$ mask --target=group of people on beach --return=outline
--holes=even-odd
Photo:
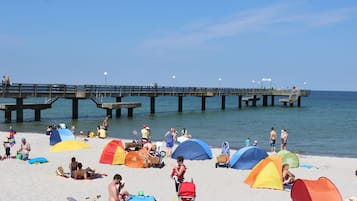
[[[276,143],[278,136],[277,137],[277,133],[274,128],[275,127],[272,127],[270,133],[270,144],[271,152],[276,152]],[[280,150],[286,150],[287,143],[288,137],[288,133],[286,129],[282,129],[281,132],[280,139],[281,137],[281,143]]]
[[[0,154],[0,160],[9,159],[11,159],[12,158],[11,153],[11,148],[16,144],[15,137],[16,131],[13,130],[11,126],[10,128],[9,135],[5,137],[4,142],[3,140],[3,145],[5,152],[5,153],[2,157]],[[13,158],[15,158],[23,160],[28,160],[31,149],[31,145],[30,144],[26,139],[27,138],[22,138],[21,141],[20,147],[16,152],[16,156]]]
[[[172,126],[164,135],[164,136],[167,152],[166,156],[170,157],[172,153],[175,143],[181,143],[187,140],[192,138],[192,135],[187,132],[189,131],[185,128],[184,127],[181,131],[182,136],[178,136],[178,134],[177,130],[173,127]],[[144,144],[151,141],[152,136],[150,127],[145,124],[143,124],[143,126],[141,130],[141,143]]]
[[[108,184],[109,201],[124,201],[129,200],[132,195],[125,189],[124,190],[125,183],[120,174],[115,174],[112,181]],[[178,156],[176,160],[177,160],[177,166],[173,168],[171,173],[171,177],[174,181],[176,194],[177,192],[178,194],[180,185],[184,180],[184,176],[187,168],[185,164],[184,163],[184,157],[182,156]]]

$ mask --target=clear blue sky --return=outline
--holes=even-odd
[[[337,0],[286,0],[282,1],[226,0],[217,1],[199,0],[190,1],[166,0],[147,1],[129,0],[125,1],[115,0],[34,0],[26,1],[12,0],[0,2],[0,74],[9,75],[13,82],[32,83],[101,84],[105,83],[104,71],[108,73],[106,77],[108,84],[133,85],[148,85],[156,81],[159,85],[222,87],[251,87],[263,78],[271,78],[273,87],[284,88],[295,85],[316,90],[348,90],[357,91],[357,0]]]

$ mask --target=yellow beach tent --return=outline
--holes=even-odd
[[[60,142],[51,147],[50,150],[52,152],[56,152],[69,151],[82,149],[86,148],[90,148],[91,147],[90,145],[80,141],[76,140],[67,140]]]
[[[281,156],[277,155],[267,156],[264,160],[261,161],[253,168],[244,182],[253,188],[267,188],[272,189],[283,190],[282,175],[282,160]]]

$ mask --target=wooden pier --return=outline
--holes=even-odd
[[[122,108],[128,108],[128,117],[132,117],[134,108],[141,107],[141,103],[137,102],[122,102],[122,97],[135,96],[145,96],[150,98],[150,113],[155,114],[156,97],[163,96],[173,96],[178,97],[178,112],[183,112],[183,98],[188,96],[201,97],[201,111],[206,110],[206,98],[218,96],[221,96],[221,110],[225,109],[226,96],[236,96],[238,99],[238,108],[242,108],[242,101],[248,106],[251,102],[253,107],[257,107],[257,103],[262,98],[262,106],[267,107],[270,98],[270,105],[274,106],[276,96],[284,98],[278,100],[285,105],[293,106],[296,101],[299,108],[301,105],[301,97],[306,97],[310,95],[310,90],[301,90],[293,89],[289,90],[253,88],[252,89],[230,88],[216,88],[194,87],[170,87],[164,86],[160,87],[146,86],[127,86],[105,85],[76,85],[54,84],[33,84],[15,83],[10,86],[2,86],[0,93],[0,98],[12,98],[16,99],[16,103],[6,103],[0,104],[0,110],[5,111],[5,122],[11,122],[12,111],[16,111],[16,122],[23,122],[23,109],[33,109],[35,112],[35,120],[40,122],[41,114],[41,110],[51,108],[53,103],[60,98],[72,99],[72,119],[78,119],[78,105],[80,99],[91,99],[98,107],[106,110],[107,115],[112,116],[112,111],[116,110],[116,117],[120,117]],[[37,98],[40,97],[46,97],[45,103],[24,103],[22,99],[29,98]],[[106,103],[99,101],[99,97],[114,97],[116,102]]]

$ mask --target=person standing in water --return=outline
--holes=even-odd
[[[270,142],[271,152],[276,152],[276,142],[277,134],[274,128],[274,127],[271,128],[270,137]]]

